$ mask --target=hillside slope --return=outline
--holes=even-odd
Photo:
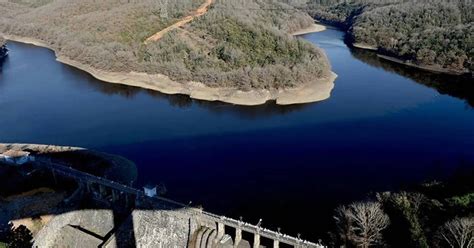
[[[197,9],[190,14],[185,16],[175,23],[163,29],[151,36],[146,39],[145,42],[151,42],[155,41],[155,42],[162,38],[163,36],[171,31],[182,27],[187,24],[191,22],[196,18],[201,16],[207,13],[211,5],[213,4],[214,0],[205,0],[205,2]]]
[[[172,25],[198,8],[204,1],[183,0],[175,1],[131,1],[127,2],[108,0],[102,1],[44,0],[39,2],[30,0],[0,0],[0,34],[38,39],[56,51],[57,55],[101,71],[124,73],[133,72],[151,74],[163,74],[177,82],[199,82],[210,88],[230,88],[242,91],[265,90],[276,92],[280,90],[300,87],[310,83],[317,84],[320,79],[326,82],[333,78],[327,58],[321,50],[306,42],[292,37],[289,33],[313,24],[312,18],[305,13],[297,10],[282,2],[266,0],[248,0],[238,1],[216,0],[206,14],[179,28],[172,30],[156,41],[144,42],[147,38]]]
[[[402,59],[414,64],[447,72],[462,73],[474,71],[474,6],[462,0],[448,1],[437,0],[433,1],[404,1],[400,0],[378,1],[374,0],[341,2],[336,0],[329,0],[323,5],[318,1],[310,0],[310,4],[306,7],[315,18],[329,23],[338,25],[348,30],[350,41],[362,47],[374,47],[384,54]]]

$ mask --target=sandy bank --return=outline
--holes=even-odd
[[[295,36],[300,35],[301,35],[309,33],[320,32],[326,30],[326,26],[316,23],[307,28],[302,29],[292,33],[291,35]]]
[[[356,48],[368,50],[375,51],[379,50],[377,48],[377,47],[364,44],[360,43],[353,43],[352,46]]]
[[[244,91],[233,88],[219,88],[209,87],[202,83],[198,82],[190,82],[180,83],[172,80],[167,76],[160,74],[150,74],[138,72],[112,72],[96,69],[88,65],[80,63],[60,55],[55,51],[58,61],[84,71],[90,74],[97,79],[107,82],[132,86],[158,91],[167,94],[183,94],[188,95],[194,99],[210,101],[220,101],[240,105],[246,105],[250,106],[263,104],[270,100],[276,100],[276,104],[283,105],[297,104],[321,101],[329,98],[337,75],[331,71],[326,78],[321,78],[295,88],[273,90],[259,89],[248,91]],[[46,43],[40,40],[10,35],[0,34],[8,40],[31,44],[51,49]]]

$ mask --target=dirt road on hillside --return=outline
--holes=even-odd
[[[146,39],[145,44],[150,42],[157,41],[162,38],[165,34],[173,30],[181,27],[190,22],[195,18],[204,15],[208,11],[210,6],[213,2],[215,0],[206,0],[203,4],[190,15],[187,16],[183,18],[179,21],[172,25],[156,33],[150,37]]]

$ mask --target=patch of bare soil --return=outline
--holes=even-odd
[[[145,43],[156,41],[160,39],[166,34],[171,31],[181,27],[190,22],[194,20],[194,18],[204,15],[208,10],[210,6],[213,2],[215,0],[206,0],[203,4],[190,15],[184,17],[180,20],[172,25],[156,33],[150,37],[146,39]]]

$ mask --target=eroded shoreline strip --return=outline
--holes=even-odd
[[[328,99],[334,86],[334,82],[337,76],[332,70],[325,78],[321,78],[309,83],[294,88],[274,90],[259,89],[259,90],[244,91],[233,88],[215,88],[207,86],[202,83],[193,81],[182,83],[177,82],[162,74],[150,74],[138,72],[110,72],[96,69],[91,66],[72,60],[64,56],[60,56],[57,52],[44,42],[40,40],[36,39],[11,35],[1,34],[5,39],[23,43],[31,44],[33,45],[50,49],[54,51],[58,61],[86,72],[95,78],[105,82],[132,86],[157,91],[166,94],[184,94],[189,96],[194,99],[209,101],[219,101],[237,105],[254,106],[264,104],[268,101],[275,100],[277,105],[285,105],[309,103]],[[303,30],[295,33],[306,33],[322,31],[321,27],[325,26],[315,24],[312,28]]]
[[[295,32],[291,33],[291,35],[296,36],[310,33],[321,32],[326,30],[327,29],[326,26],[316,23],[314,23],[314,24],[307,28],[302,29]]]

